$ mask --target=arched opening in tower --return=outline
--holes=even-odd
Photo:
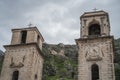
[[[27,33],[26,29],[25,31],[22,31],[21,34],[21,43],[24,44],[26,43]]]
[[[19,75],[19,71],[14,71],[13,73],[12,80],[18,80]]]
[[[91,24],[93,25],[89,26],[89,35],[93,35],[94,37],[94,35],[98,36],[101,35],[101,31],[100,26],[99,24]]]
[[[99,80],[99,68],[97,64],[93,64],[91,68],[92,80]]]

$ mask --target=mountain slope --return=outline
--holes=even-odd
[[[77,78],[77,49],[76,51],[77,47],[76,45],[65,45],[61,44],[63,45],[60,44],[56,45],[44,44],[43,47],[43,53],[45,53],[45,59],[43,73],[43,80],[76,80]]]
[[[3,51],[1,49],[0,51],[0,56],[2,56],[3,55]]]

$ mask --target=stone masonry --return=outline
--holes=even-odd
[[[113,36],[110,36],[110,26],[108,13],[104,11],[96,11],[94,12],[87,12],[83,14],[80,18],[81,22],[81,37],[78,39],[76,39],[76,43],[77,43],[79,49],[78,52],[78,80],[115,80],[114,68],[113,53],[114,55],[113,46]]]

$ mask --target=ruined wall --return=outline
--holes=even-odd
[[[19,80],[34,80],[36,74],[38,76],[36,77],[40,80],[41,80],[42,76],[41,78],[42,73],[43,63],[43,56],[42,58],[41,53],[39,53],[37,48],[36,45],[20,45],[22,46],[18,45],[20,46],[14,46],[6,47],[5,58],[4,57],[4,62],[1,74],[1,76],[0,80],[12,80],[12,78],[13,72],[17,70],[18,72],[19,70]]]

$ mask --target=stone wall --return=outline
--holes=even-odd
[[[112,36],[111,38],[103,37],[105,38],[89,39],[82,39],[78,41],[79,50],[78,53],[78,73],[79,71],[78,76],[78,80],[92,80],[91,73],[91,67],[93,64],[97,64],[99,68],[99,76],[100,80],[115,80],[114,75],[114,71],[113,56],[113,40]]]
[[[43,62],[43,56],[42,58],[41,54],[35,44],[30,44],[32,45],[22,45],[16,46],[18,45],[12,46],[14,45],[4,47],[6,48],[5,56],[4,61],[4,62],[1,74],[1,76],[0,80],[12,80],[12,78],[13,72],[17,70],[18,72],[19,70],[19,80],[34,80],[36,74],[38,79],[39,80],[43,79],[42,78],[42,74]]]

